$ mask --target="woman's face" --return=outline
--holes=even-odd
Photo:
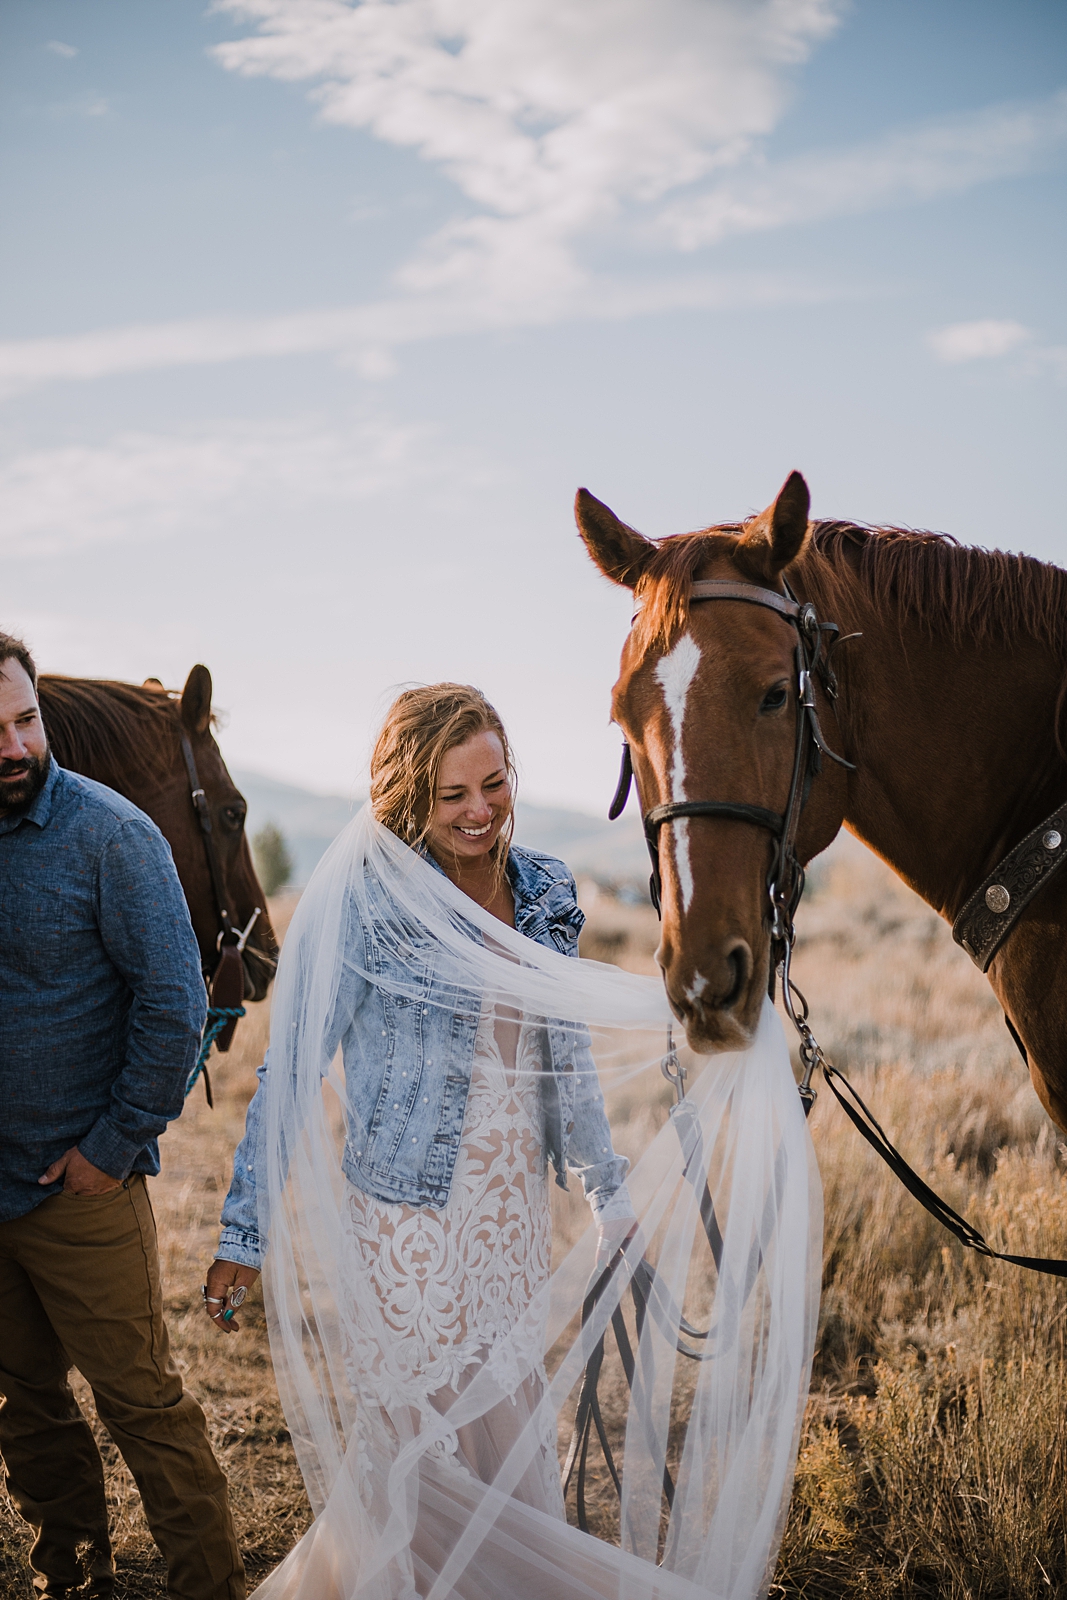
[[[512,791],[501,741],[494,732],[484,731],[445,753],[440,765],[434,806],[427,835],[427,844],[443,864],[451,859],[470,860],[489,856],[512,809]]]

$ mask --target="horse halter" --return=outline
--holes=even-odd
[[[830,749],[823,736],[816,707],[813,678],[817,674],[831,700],[836,699],[839,687],[829,658],[836,645],[843,642],[837,624],[820,622],[812,603],[799,601],[786,584],[784,594],[752,583],[728,580],[695,580],[689,591],[690,604],[716,600],[737,601],[757,605],[776,613],[796,630],[795,662],[797,714],[793,769],[785,811],[781,814],[747,802],[717,800],[672,802],[654,807],[642,816],[652,867],[650,894],[658,915],[660,910],[659,834],[663,824],[685,818],[708,816],[740,821],[766,829],[778,843],[766,882],[771,909],[772,973],[792,937],[793,917],[803,889],[804,874],[794,850],[801,813],[824,755],[850,771],[854,765]],[[625,807],[633,777],[629,743],[624,741],[619,782],[607,816],[614,821]]]
[[[200,781],[194,753],[188,735],[182,731],[181,747],[190,785],[190,796],[198,820],[215,902],[218,931],[216,942],[218,957],[213,968],[203,967],[203,975],[210,988],[208,1018],[199,1058],[186,1090],[188,1094],[200,1073],[204,1072],[209,1102],[213,1103],[206,1071],[206,1060],[212,1044],[222,1052],[229,1050],[239,1017],[244,1015],[245,982],[243,952],[262,910],[257,905],[243,930],[235,925],[228,908],[225,880],[214,837],[212,820],[206,794]]]

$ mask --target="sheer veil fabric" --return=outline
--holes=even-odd
[[[754,1046],[744,1053],[690,1060],[687,1098],[649,1134],[626,1182],[639,1226],[584,1328],[579,1317],[596,1257],[596,1228],[554,1251],[538,1109],[546,1026],[571,1030],[577,1070],[598,1073],[608,1105],[664,1100],[658,1068],[670,1019],[660,982],[562,955],[504,927],[363,809],[328,851],[303,896],[289,930],[275,987],[260,1180],[267,1247],[264,1282],[274,1369],[316,1521],[256,1594],[263,1600],[751,1600],[765,1592],[787,1507],[814,1342],[821,1262],[821,1189],[779,1022],[768,1002]],[[479,1023],[464,1133],[447,1206],[440,1210],[387,1204],[354,1188],[341,1169],[349,1118],[341,1057],[327,1059],[344,969],[370,984],[389,984],[396,1004],[435,1005]],[[556,1441],[567,1437],[583,1368],[644,1255],[654,1265],[658,1311],[637,1328],[627,1309],[636,1372],[624,1429],[619,1545],[565,1522]],[[708,1331],[696,1364],[677,1353],[679,1314]],[[716,1271],[700,1216],[705,1180],[723,1241]],[[669,1512],[661,1490],[666,1464],[676,1485]]]

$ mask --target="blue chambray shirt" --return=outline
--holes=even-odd
[[[198,947],[168,844],[150,818],[109,788],[59,767],[53,759],[45,786],[28,809],[0,817],[0,1222],[23,1215],[63,1186],[38,1184],[39,1175],[71,1146],[111,1177],[159,1173],[158,1136],[182,1109],[185,1086],[197,1054],[207,1006]]]
[[[360,1189],[385,1201],[439,1207],[446,1205],[459,1146],[478,1028],[478,1005],[462,1015],[432,1002],[433,963],[414,941],[401,971],[377,945],[372,931],[354,918],[347,937],[367,949],[367,957],[389,981],[384,987],[369,983],[346,965],[324,1054],[327,1063],[340,1043],[348,1093],[348,1122],[342,1165],[347,1178]],[[631,1213],[623,1181],[629,1162],[615,1153],[586,1029],[548,1021],[544,1025],[544,1073],[542,1081],[545,1151],[563,1188],[568,1167],[579,1174],[584,1192],[598,1218],[618,1206]],[[575,956],[584,915],[577,906],[574,879],[561,860],[513,845],[506,866],[514,896],[516,929],[525,936],[563,954]],[[245,1137],[235,1153],[233,1180],[223,1208],[219,1257],[258,1269],[266,1242],[260,1235],[257,1186],[265,1128],[264,1095],[271,1068],[271,1054],[258,1070],[260,1084],[248,1108]],[[284,1049],[277,1065],[284,1071]]]

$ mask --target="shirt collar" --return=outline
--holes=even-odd
[[[0,833],[12,832],[24,821],[32,822],[39,828],[44,828],[50,820],[53,798],[56,787],[60,780],[61,771],[54,757],[50,757],[49,769],[45,784],[28,808],[0,817]]]

